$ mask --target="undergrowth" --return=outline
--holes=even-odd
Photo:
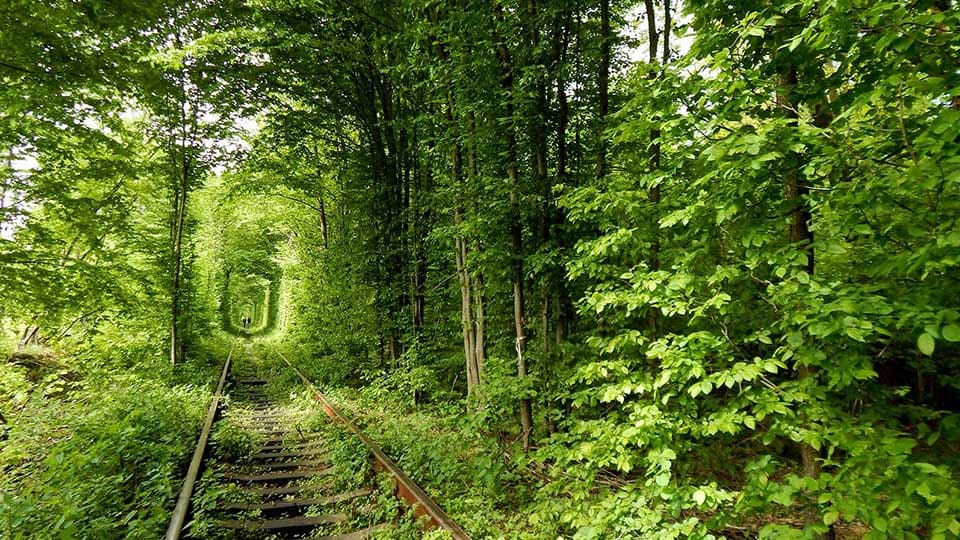
[[[147,336],[129,337],[122,343],[104,336],[57,356],[57,367],[32,380],[25,369],[7,364],[0,366],[0,404],[10,424],[9,438],[0,448],[0,538],[156,538],[165,527],[208,404],[216,372],[225,354],[222,343],[211,341],[173,372],[156,344],[163,342]]]
[[[375,442],[463,528],[474,538],[557,538],[556,534],[541,525],[534,527],[527,522],[526,511],[533,497],[531,479],[503,449],[497,440],[488,436],[454,406],[447,404],[414,404],[374,383],[361,390],[342,387],[321,389],[325,395]],[[348,470],[356,471],[361,460],[356,455],[364,446],[344,428],[330,423],[298,379],[287,376],[287,394],[293,394],[297,400],[316,408],[315,421],[335,443],[331,446],[333,461],[349,464]],[[309,363],[298,364],[297,354],[285,353],[295,364],[307,366],[307,377],[319,381],[309,370]],[[443,538],[446,532],[421,532],[416,538]],[[277,370],[292,373],[273,352],[264,356],[276,359]],[[382,538],[406,538],[401,527]],[[338,479],[346,474],[338,471]]]

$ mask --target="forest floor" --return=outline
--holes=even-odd
[[[231,342],[223,336],[210,341],[187,362],[173,370],[164,361],[133,363],[137,348],[119,348],[114,356],[86,358],[86,362],[50,352],[42,366],[8,366],[0,372],[0,396],[11,428],[0,450],[0,538],[155,538],[166,525],[221,365]],[[323,388],[325,395],[372,439],[460,525],[475,538],[544,538],[532,516],[538,511],[540,476],[534,462],[504,453],[510,447],[480,428],[483,412],[465,413],[457,404],[424,404],[373,383],[360,388]],[[367,449],[347,429],[331,422],[295,373],[284,364],[278,352],[281,348],[294,364],[308,365],[292,346],[268,339],[252,339],[237,348],[235,376],[265,380],[257,395],[284,417],[284,428],[295,438],[323,440],[324,458],[332,473],[316,480],[319,496],[369,489],[369,495],[311,511],[308,515],[333,511],[354,517],[324,532],[340,533],[387,522],[393,526],[376,537],[400,540],[445,537],[413,521],[393,494],[392,479],[374,473]],[[266,436],[252,425],[251,395],[238,387],[226,392],[223,418],[215,426],[206,467],[194,495],[191,538],[230,538],[219,531],[225,516],[217,507],[249,501],[236,484],[224,483],[224,477],[251,465],[250,457],[264,446]],[[854,522],[834,529],[839,538],[860,538],[868,529]],[[766,522],[743,523],[743,536],[731,530],[730,538],[749,537]],[[239,518],[257,520],[264,515],[248,511]]]
[[[154,538],[165,527],[212,390],[231,342],[224,336],[210,340],[187,361],[173,370],[163,357],[144,361],[145,343],[131,340],[103,355],[104,346],[68,352],[34,351],[38,362],[6,363],[0,370],[0,404],[8,424],[5,440],[0,440],[0,538]],[[465,413],[461,403],[419,403],[413,398],[371,382],[360,388],[322,388],[327,397],[357,424],[459,524],[475,538],[545,539],[537,523],[529,518],[538,511],[539,469],[521,456],[509,456],[497,436],[483,430],[484,412]],[[395,526],[376,537],[400,540],[430,537],[403,512],[388,478],[374,475],[365,447],[346,430],[331,423],[294,372],[285,366],[277,351],[280,347],[296,365],[316,365],[297,355],[296,347],[268,339],[245,340],[237,361],[267,381],[262,390],[292,420],[298,433],[323,437],[334,472],[323,492],[331,494],[373,487],[373,495],[363,500],[375,510],[344,525],[342,530],[389,521]],[[193,537],[215,539],[216,504],[236,499],[237,492],[221,483],[225,465],[240,461],[262,442],[260,435],[251,432],[239,396],[228,395],[225,417],[214,432],[210,464],[194,498]],[[741,531],[728,531],[727,538],[754,538],[759,529],[771,522],[800,525],[795,516],[766,517],[737,523]],[[837,538],[861,538],[871,530],[860,521],[834,527]],[[354,504],[338,506],[337,511],[364,508]]]
[[[148,336],[128,336],[123,344],[102,336],[103,343],[71,351],[44,351],[50,361],[41,366],[4,365],[0,371],[0,407],[7,415],[7,439],[0,444],[0,538],[156,538],[166,525],[182,475],[182,465],[189,460],[226,349],[219,340],[212,340],[189,361],[173,370],[165,358],[144,353],[152,348]]]
[[[81,352],[50,354],[51,361],[42,367],[4,366],[0,383],[4,411],[10,411],[8,438],[0,446],[0,538],[155,538],[165,527],[230,341],[222,337],[210,341],[188,361],[172,370],[163,360],[135,363],[135,346],[116,347],[116,357],[93,356],[80,363]],[[364,388],[324,388],[326,395],[352,419],[474,538],[538,538],[523,518],[527,487],[503,463],[489,458],[496,449],[473,428],[461,423],[462,413],[449,407],[410,405],[410,401],[382,393],[375,385]],[[292,370],[286,367],[276,353],[276,342],[249,339],[239,348],[239,370],[255,371],[264,380],[263,395],[288,415],[299,435],[321,437],[333,471],[322,490],[341,492],[374,487],[374,495],[364,498],[365,514],[335,530],[389,521],[395,526],[378,534],[377,539],[445,538],[437,532],[427,533],[402,510],[402,502],[392,497],[392,479],[374,474],[366,447],[344,428],[331,423]],[[218,524],[224,517],[215,506],[237,501],[238,489],[222,482],[224,473],[234,469],[262,443],[262,435],[251,431],[242,396],[225,396],[225,414],[212,433],[209,457],[193,498],[192,538],[218,538]]]

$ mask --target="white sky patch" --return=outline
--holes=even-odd
[[[259,133],[260,129],[260,125],[256,118],[246,117],[237,117],[232,119],[232,126],[234,135],[218,140],[212,140],[204,139],[203,145],[209,149],[217,147],[229,153],[246,152],[251,148],[249,141]],[[221,175],[234,164],[219,162],[212,168],[213,175],[217,176]],[[219,117],[214,114],[205,115],[204,121],[214,122],[219,121]]]
[[[14,159],[11,164],[14,171],[20,173],[28,173],[37,170],[39,167],[39,163],[33,155],[22,155]]]
[[[252,137],[257,135],[261,129],[259,123],[255,118],[242,117],[235,119],[234,124],[239,130]]]
[[[32,154],[17,154],[14,149],[8,158],[7,168],[0,169],[0,174],[9,175],[0,179],[4,183],[0,187],[0,240],[12,241],[16,232],[23,224],[23,214],[29,212],[30,208],[29,204],[23,201],[25,193],[12,187],[11,180],[15,186],[17,179],[21,180],[31,174],[39,168],[39,164]]]
[[[629,62],[624,70],[629,70],[635,63],[646,63],[649,59],[649,46],[647,16],[645,6],[637,5],[625,14],[625,25],[620,29],[620,33],[630,44],[625,48]],[[677,29],[690,24],[690,17],[685,13],[682,0],[674,0],[672,8],[672,18],[670,40],[670,46],[674,58],[685,55],[689,52],[695,37],[692,31],[687,30],[683,36],[678,35]],[[656,12],[656,30],[662,36],[664,24],[662,8]],[[662,38],[658,44],[661,49],[657,56],[662,55]]]

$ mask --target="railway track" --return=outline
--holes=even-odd
[[[384,506],[383,501],[396,497],[410,505],[408,511],[432,527],[444,529],[456,540],[469,540],[468,536],[372,441],[347,418],[298,370],[283,357],[287,369],[294,371],[332,422],[339,424],[363,443],[376,469],[393,477],[393,492],[372,480],[363,486],[339,490],[333,480],[337,471],[329,459],[328,442],[322,434],[302,429],[302,421],[311,413],[285,400],[273,399],[266,390],[270,376],[257,370],[248,350],[238,351],[235,343],[225,363],[165,537],[169,540],[184,538],[307,538],[333,540],[359,540],[373,537],[376,532],[394,528],[397,519],[396,504]],[[209,450],[211,433],[224,422],[230,422],[234,435],[255,442],[242,452],[231,452],[211,458]],[[228,493],[230,497],[218,497],[211,509],[209,501],[203,501],[204,527],[189,527],[192,503],[202,470],[205,492]]]

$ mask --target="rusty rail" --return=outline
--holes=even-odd
[[[209,437],[219,406],[220,400],[230,366],[234,349],[236,345],[236,340],[234,340],[222,371],[217,388],[210,404],[202,430],[174,509],[165,536],[165,540],[178,540],[184,527],[195,483],[197,479]]]
[[[379,469],[388,471],[394,478],[397,484],[397,490],[396,495],[412,506],[414,515],[418,517],[427,516],[431,525],[449,532],[455,540],[470,540],[469,536],[452,520],[438,504],[434,501],[411,479],[401,470],[391,458],[384,453],[380,447],[364,434],[362,430],[334,406],[326,396],[297,368],[277,349],[278,354],[283,360],[298,376],[314,395],[315,400],[319,402],[324,411],[330,418],[343,424],[352,432],[359,437],[371,452]]]

